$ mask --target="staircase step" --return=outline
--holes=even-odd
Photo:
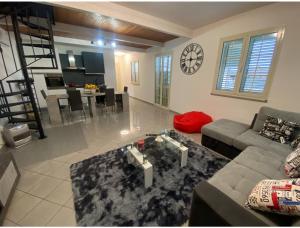
[[[19,19],[18,19],[21,23],[33,29],[42,30],[50,31],[49,30],[49,29],[43,26],[39,25],[29,22],[23,20],[23,21]]]
[[[15,117],[11,118],[10,122],[13,123],[24,123],[33,122],[37,122],[35,120],[23,118],[18,118]]]
[[[48,44],[38,44],[32,43],[34,44],[30,43],[22,43],[23,46],[36,47],[50,49],[52,49],[52,45]]]
[[[22,111],[8,112],[0,113],[0,118],[10,117],[13,116],[25,114],[32,113],[34,112],[31,110],[29,111]]]
[[[0,94],[1,97],[4,97],[18,95],[23,94],[23,95],[27,93],[27,90],[22,90],[20,91],[12,92]]]
[[[26,68],[30,70],[31,68],[32,70],[39,69],[59,69],[56,67],[28,67]]]
[[[46,54],[44,55],[26,55],[23,57],[28,58],[55,58],[55,55],[51,54]]]
[[[6,104],[0,105],[0,109],[8,107],[18,106],[19,105],[31,103],[30,101],[23,101],[19,102],[9,103],[7,106]]]
[[[25,81],[25,79],[17,79],[15,80],[8,80],[5,82],[10,83],[24,83]],[[30,78],[30,82],[33,83],[34,81],[34,79],[32,78]]]
[[[53,40],[48,36],[40,34],[36,34],[27,32],[23,33],[26,34],[26,35],[41,39],[49,41]]]

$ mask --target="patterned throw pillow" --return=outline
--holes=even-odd
[[[292,178],[300,177],[300,148],[297,149],[289,154],[286,159],[285,165],[284,167],[286,175]]]
[[[299,136],[293,140],[290,145],[293,149],[300,147],[300,136]]]
[[[283,120],[283,119],[267,116],[267,118],[262,129],[259,133],[261,135],[274,141],[280,142],[280,143],[284,144],[290,142],[291,140],[296,127],[299,127],[299,125],[295,123]]]
[[[300,179],[288,179],[286,180],[263,180],[258,183],[253,189],[250,194],[246,203],[246,206],[250,208],[259,210],[264,211],[273,212],[281,214],[292,215],[300,215]]]

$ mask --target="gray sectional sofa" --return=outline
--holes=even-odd
[[[233,160],[220,170],[211,178],[207,181],[200,183],[194,190],[189,226],[207,226],[211,225],[218,226],[234,225],[235,226],[260,226],[269,225],[273,226],[280,225],[288,226],[292,225],[296,226],[300,226],[300,217],[293,217],[264,212],[254,211],[244,207],[244,205],[252,189],[260,180],[267,179],[287,179],[284,173],[283,165],[287,156],[292,150],[290,145],[277,143],[258,134],[263,125],[268,115],[299,123],[300,123],[300,113],[288,112],[267,107],[262,107],[257,115],[251,125],[244,124],[229,120],[221,119],[207,125],[202,128],[202,144],[212,149],[217,149],[218,152],[232,159]],[[295,136],[299,135],[300,131],[296,131]]]

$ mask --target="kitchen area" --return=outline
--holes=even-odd
[[[114,59],[114,50],[100,50],[98,49],[58,44],[56,46],[57,54],[57,58],[59,65],[59,69],[48,71],[34,72],[33,76],[39,104],[42,110],[47,109],[51,125],[55,125],[63,123],[64,119],[62,115],[62,106],[68,106],[69,102],[68,98],[69,96],[67,91],[72,90],[79,90],[81,93],[82,102],[87,105],[88,109],[87,115],[89,115],[92,119],[96,112],[96,108],[99,108],[99,103],[105,104],[106,89],[114,91],[116,104],[120,104],[121,109],[123,112],[127,112],[129,107],[129,96],[126,90],[116,91],[116,83]]]

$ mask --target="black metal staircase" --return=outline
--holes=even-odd
[[[29,124],[30,128],[37,130],[41,138],[45,138],[44,132],[40,116],[40,110],[33,79],[28,75],[34,74],[34,70],[41,69],[57,69],[57,62],[55,52],[52,25],[54,23],[52,7],[35,3],[20,3],[12,5],[8,3],[5,7],[6,12],[0,19],[5,22],[4,26],[7,32],[9,46],[11,50],[0,43],[0,49],[3,65],[5,69],[5,75],[0,75],[0,118],[8,118],[8,122],[15,123],[25,122]],[[5,57],[7,51],[12,52],[12,58],[14,61],[14,66],[8,66],[8,62]],[[23,78],[7,80],[21,70]],[[42,59],[47,59],[47,64],[40,64]],[[13,30],[14,37],[11,37],[10,30]],[[16,52],[13,48],[14,44],[16,47]]]

